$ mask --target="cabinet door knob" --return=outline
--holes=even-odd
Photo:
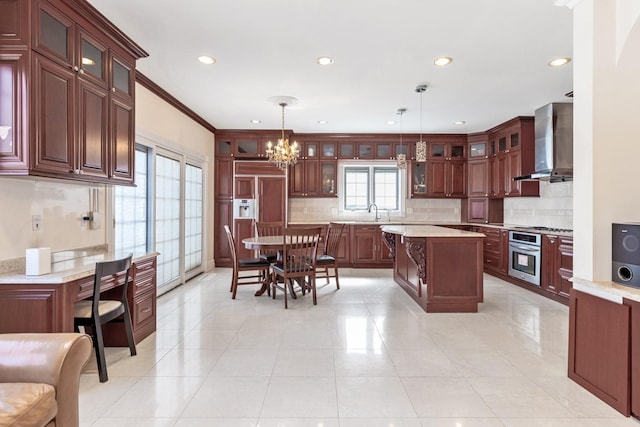
[[[73,66],[73,70],[77,72],[79,69],[80,68],[76,65],[77,66]]]

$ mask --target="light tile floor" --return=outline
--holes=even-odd
[[[333,284],[320,287],[318,305],[313,307],[309,295],[290,302],[289,310],[283,308],[282,293],[276,301],[266,296],[254,297],[254,286],[240,287],[236,301],[229,294],[230,269],[220,269],[196,278],[158,299],[158,331],[138,345],[138,356],[130,357],[127,349],[107,349],[109,382],[99,383],[93,359],[81,379],[80,410],[81,426],[176,427],[550,427],[605,427],[640,426],[640,422],[624,417],[567,378],[568,307],[485,274],[485,300],[476,314],[425,314],[393,281],[390,270],[342,269],[341,289],[337,292]]]

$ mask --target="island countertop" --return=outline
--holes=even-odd
[[[384,225],[380,227],[383,232],[400,235],[407,237],[453,237],[458,238],[463,237],[485,237],[484,233],[473,232],[437,226],[431,225]]]

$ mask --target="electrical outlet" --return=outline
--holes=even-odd
[[[41,215],[32,215],[32,231],[41,231],[42,229],[42,220]]]

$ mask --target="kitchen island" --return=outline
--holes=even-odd
[[[390,250],[394,263],[394,280],[427,312],[478,312],[478,302],[483,302],[483,244],[484,234],[436,226],[420,225],[389,225],[381,227],[383,240]]]

